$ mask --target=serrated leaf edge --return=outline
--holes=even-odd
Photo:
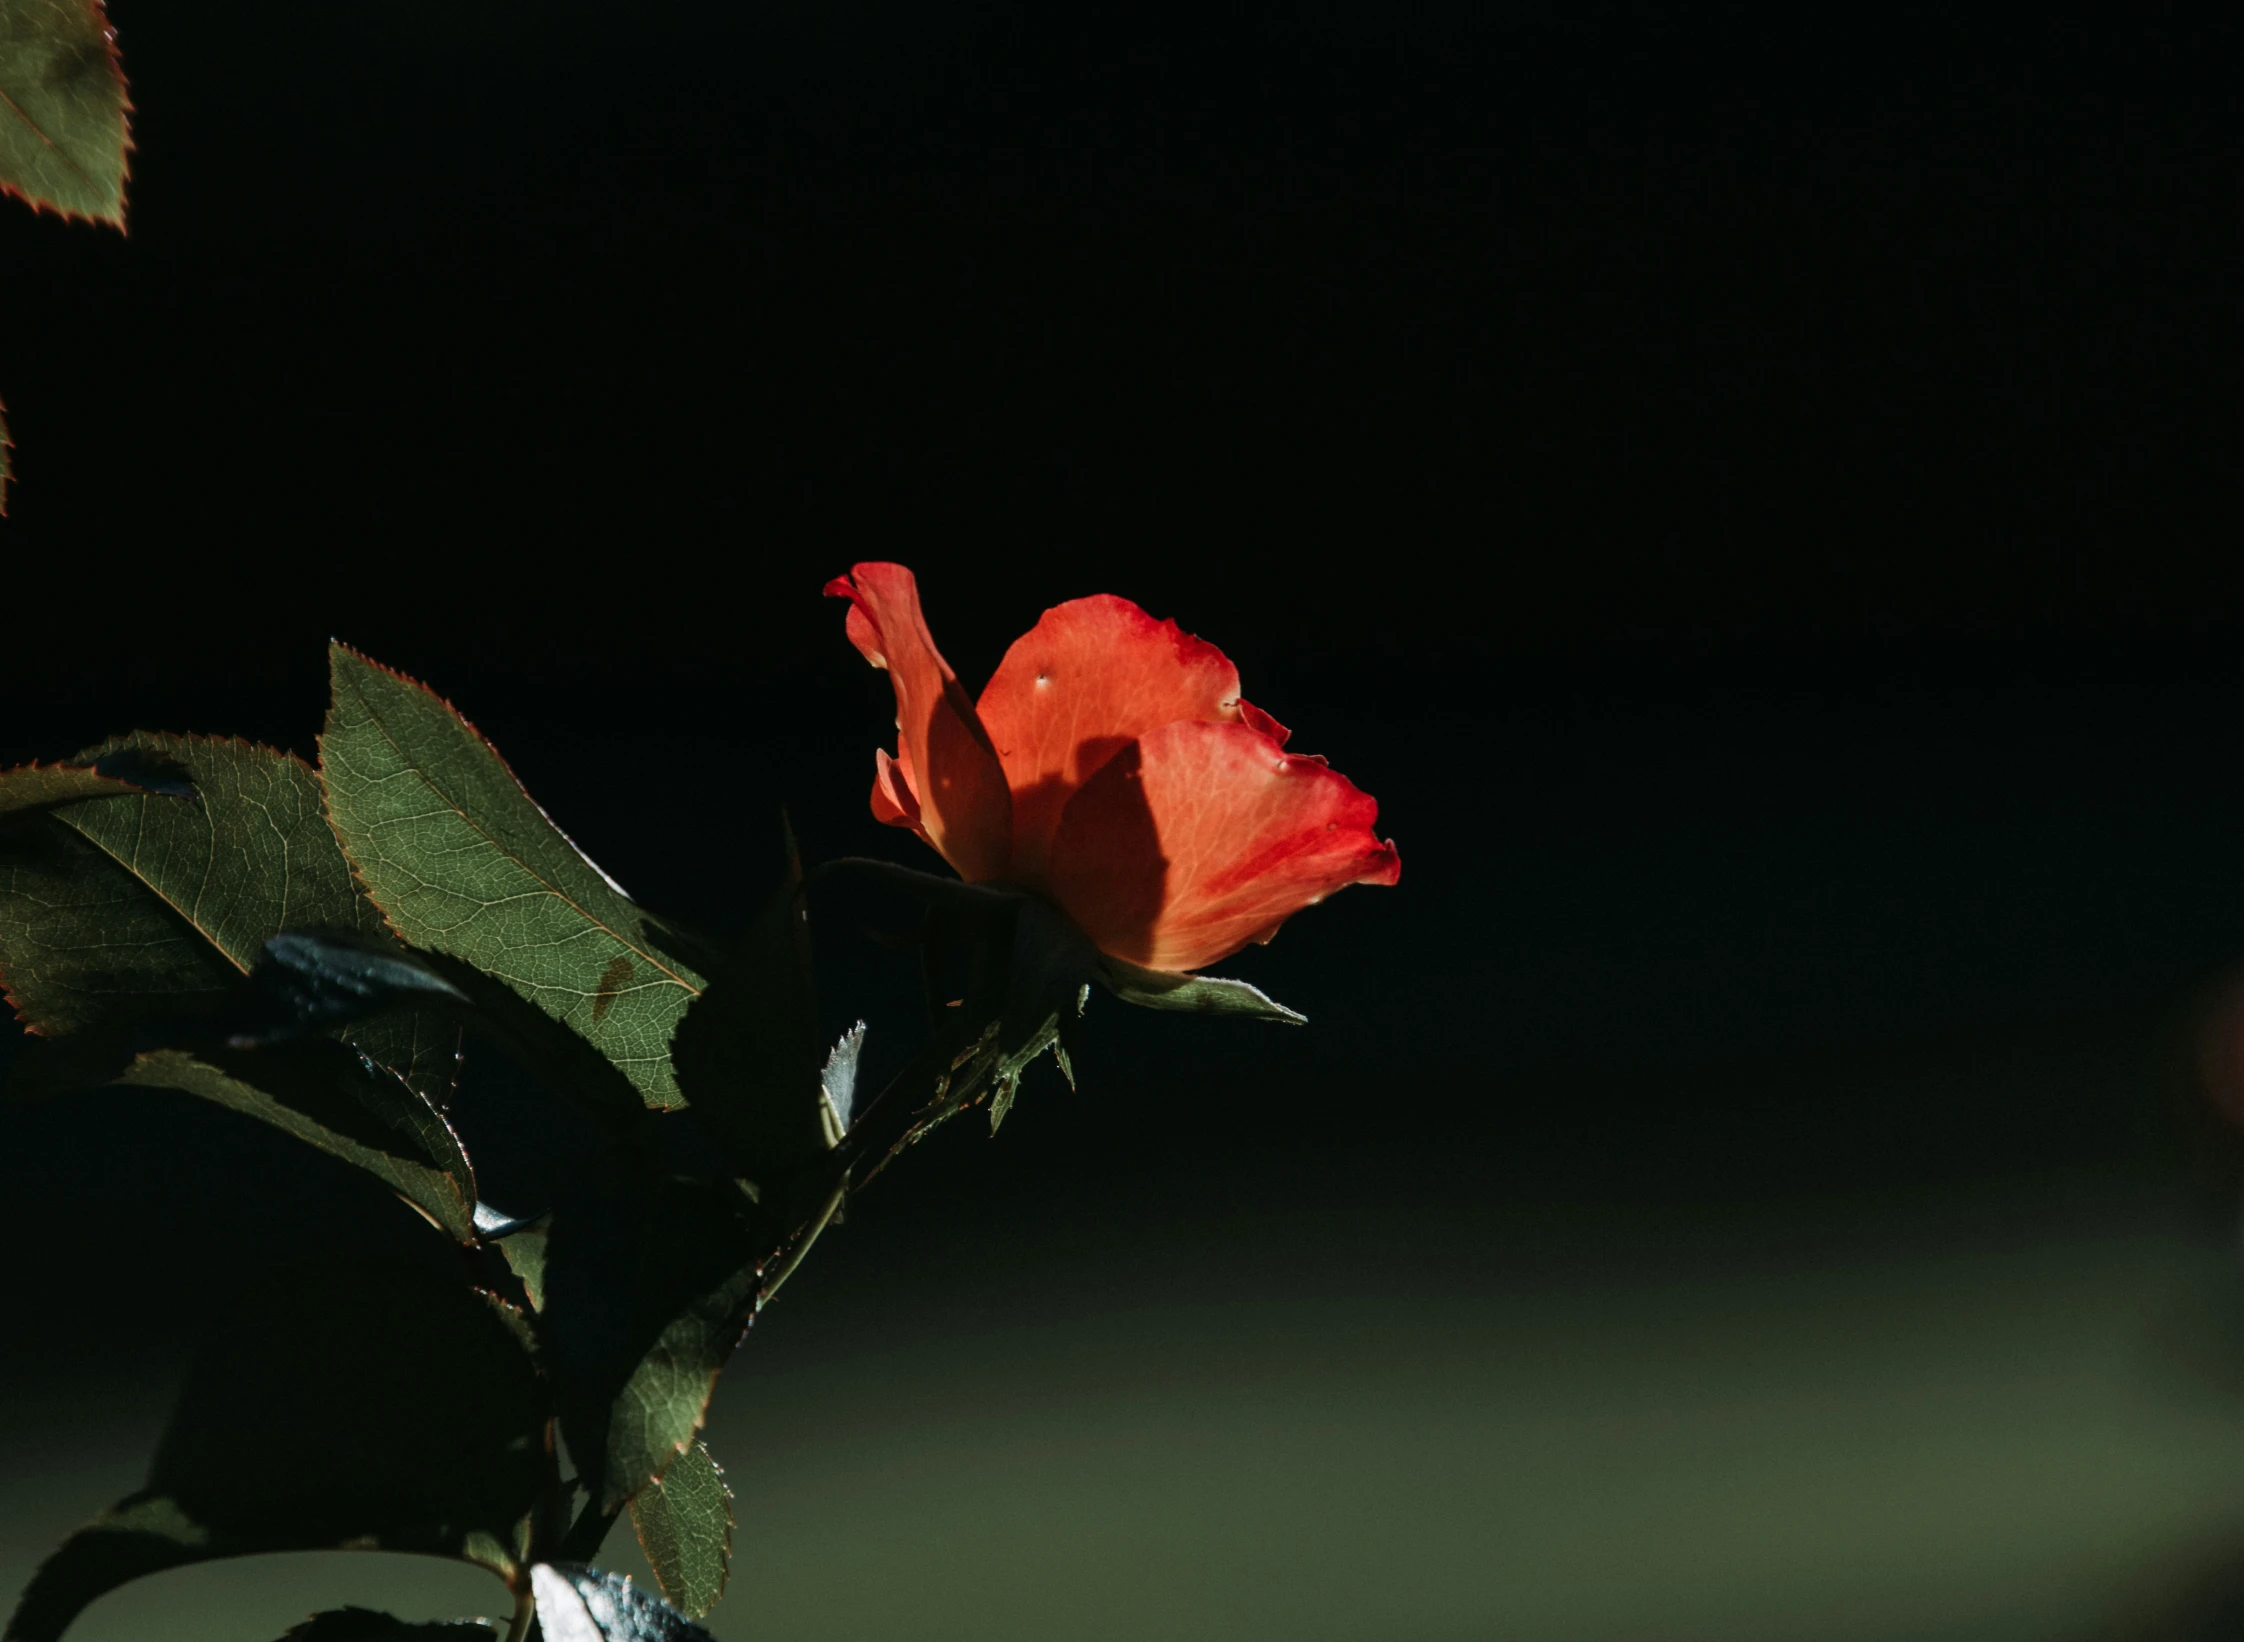
[[[649,1549],[637,1515],[636,1504],[649,1490],[660,1489],[669,1472],[668,1466],[634,1496],[632,1502],[634,1534],[665,1599],[691,1619],[702,1619],[729,1590],[738,1522],[734,1507],[736,1499],[721,1464],[708,1449],[697,1428],[696,1434],[677,1453],[680,1460],[692,1447],[700,1447],[716,1477],[721,1491],[724,1517],[723,1568],[715,1595],[709,1605],[696,1611],[674,1593],[663,1578],[662,1569]]]
[[[531,793],[493,742],[449,699],[414,677],[373,659],[340,640],[330,640],[333,648],[433,699],[478,741],[554,834],[614,892],[636,908],[639,903],[560,827]],[[322,812],[362,893],[378,912],[393,936],[411,945],[372,892],[361,867],[334,816],[324,772],[327,735],[324,727],[320,736],[321,760],[318,775]],[[558,888],[547,884],[549,891],[696,999],[706,990],[644,950],[645,944],[613,928]],[[454,805],[455,812],[483,837],[542,884],[546,876],[505,848],[468,813]],[[408,760],[408,766],[427,776]]]
[[[75,211],[29,193],[0,179],[0,194],[20,200],[36,214],[51,215],[63,221],[111,227],[129,237],[126,213],[131,173],[131,157],[137,150],[131,122],[136,110],[122,65],[116,30],[107,15],[105,0],[84,0],[100,22],[105,48],[105,62],[121,94],[120,118],[122,123],[122,168],[118,183],[118,207],[113,217]],[[0,103],[52,149],[54,141],[2,90]],[[0,516],[4,516],[7,466],[4,455],[0,455]],[[84,173],[65,157],[63,162],[82,177]],[[4,421],[0,421],[0,444],[6,444]]]

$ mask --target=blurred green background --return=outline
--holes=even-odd
[[[921,1270],[875,1272],[854,1236],[764,1320],[718,1397],[710,1437],[738,1492],[739,1561],[719,1637],[906,1638],[2067,1638],[2231,1635],[2244,1530],[2244,1351],[2230,1251],[2177,1229],[2169,1194],[2127,1172],[2081,1170],[1969,1192],[1697,1216],[1541,1203],[1481,1214],[1396,1204],[1376,1241],[1329,1218],[1240,1232],[1212,1203],[1076,1200],[1074,1214],[914,1237]],[[425,1616],[491,1611],[497,1587],[445,1564],[344,1553],[215,1565],[148,1580],[103,1599],[73,1633],[89,1642],[272,1637],[309,1609],[346,1599]],[[9,1398],[0,1587],[11,1592],[61,1531],[137,1482],[164,1390],[153,1378]],[[646,1576],[624,1531],[608,1560]]]

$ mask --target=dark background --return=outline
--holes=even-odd
[[[2233,76],[2244,25],[2176,7],[1837,11],[1585,4],[1435,11],[773,5],[719,17],[554,8],[155,8],[116,4],[137,110],[131,235],[0,214],[6,391],[20,477],[1,536],[0,763],[59,756],[125,727],[236,732],[312,753],[330,634],[431,682],[472,716],[583,847],[649,905],[724,929],[758,904],[782,803],[814,857],[917,850],[864,811],[887,699],[817,590],[855,559],[913,564],[938,638],[971,686],[1049,603],[1111,589],[1223,645],[1255,698],[1378,798],[1407,865],[1399,889],[1350,892],[1229,965],[1314,1018],[1305,1034],[1093,1006],[1079,1095],[1041,1073],[994,1145],[958,1127],[880,1184],[760,1328],[717,1406],[771,1544],[737,1634],[1217,1636],[2136,1635],[2218,1614],[2244,1528],[2244,1375],[2225,1263],[2234,1162],[2195,1069],[2207,1009],[2244,953]],[[223,1114],[117,1092],[26,1116],[2,1213],[19,1256],[0,1370],[18,1426],[10,1576],[103,1494],[64,1436],[110,1430],[120,1479],[210,1298],[247,1265],[416,1234],[371,1187]],[[1190,1421],[1312,1368],[1318,1416],[1278,1426],[1336,1469],[1291,1474],[1245,1437],[1234,1473]],[[898,1054],[912,1026],[894,981],[842,917],[824,926],[830,998]],[[461,1119],[491,1195],[534,1176],[471,1072]],[[2035,1366],[2110,1347],[2122,1367],[2037,1402]],[[1159,1438],[1101,1423],[1134,1396],[1180,1412]],[[1621,1366],[1608,1402],[1554,1414],[1551,1395]],[[1137,1444],[1171,1460],[1118,1482],[1097,1461]],[[1989,1448],[1990,1409],[2042,1418]]]

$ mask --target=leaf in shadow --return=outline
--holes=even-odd
[[[180,1090],[263,1121],[377,1177],[459,1242],[473,1242],[476,1188],[472,1169],[455,1133],[439,1111],[397,1073],[332,1037],[308,1034],[340,1012],[328,1004],[304,1005],[253,986],[225,991],[201,1018],[188,1014],[28,1041],[10,1077],[9,1095],[18,1101],[116,1084]],[[282,934],[270,944],[285,948],[300,938]],[[417,985],[406,995],[425,998],[428,988]]]
[[[628,1578],[575,1564],[541,1564],[532,1569],[532,1585],[545,1642],[715,1642],[710,1633],[652,1595],[636,1588]]]
[[[666,1599],[689,1618],[701,1619],[716,1605],[728,1584],[735,1522],[733,1496],[705,1443],[696,1441],[657,1479],[633,1498],[630,1509],[639,1543]]]
[[[46,1038],[123,1026],[184,1013],[223,1010],[245,972],[126,867],[50,812],[12,818],[0,827],[0,983],[21,1024]],[[99,802],[137,808],[140,800],[114,799]]]
[[[520,1314],[443,1274],[409,1266],[325,1263],[313,1280],[295,1272],[262,1282],[197,1362],[156,1454],[147,1486],[75,1533],[35,1574],[6,1630],[7,1642],[54,1642],[87,1603],[130,1579],[188,1563],[263,1552],[327,1548],[382,1549],[444,1556],[481,1565],[514,1584],[533,1557],[533,1522],[554,1481],[546,1444],[547,1400]]]
[[[501,757],[463,717],[426,688],[339,645],[331,649],[332,700],[320,747],[328,815],[364,886],[397,933],[416,948],[448,954],[501,980],[607,1056],[651,1107],[682,1105],[668,1049],[678,1020],[704,986],[702,973],[679,954],[684,941],[660,939],[666,929],[584,856],[526,793]]]
[[[292,931],[270,937],[249,976],[253,993],[264,1006],[265,1020],[234,1035],[236,1047],[276,1042],[418,1006],[448,1011],[467,1007],[467,997],[428,963],[388,939],[321,931]]]
[[[541,1216],[495,1239],[500,1252],[519,1282],[533,1311],[542,1312],[546,1305],[544,1282],[547,1244],[551,1223],[551,1215]]]
[[[512,1060],[540,1086],[562,1098],[614,1134],[628,1133],[648,1112],[631,1081],[590,1042],[500,980],[453,956],[427,951],[416,954],[465,999],[464,1021],[477,1037]]]
[[[584,1188],[555,1206],[544,1252],[540,1328],[564,1436],[582,1474],[597,1485],[603,1509],[614,1511],[669,1467],[693,1439],[701,1423],[716,1376],[744,1334],[756,1310],[759,1269],[777,1245],[781,1231],[735,1181],[656,1176]]]
[[[263,1121],[377,1177],[461,1244],[475,1241],[476,1184],[470,1162],[444,1116],[388,1069],[372,1064],[333,1039],[315,1038],[258,1049],[159,1050],[138,1055],[110,1081],[123,1085],[177,1089]]]
[[[931,906],[927,933],[931,981],[952,972],[958,979],[937,988],[961,993],[957,1006],[949,1011],[951,1032],[962,1041],[934,1095],[890,1151],[917,1140],[958,1111],[987,1100],[993,1134],[1011,1109],[1023,1074],[1043,1053],[1051,1052],[1071,1086],[1074,1080],[1068,1042],[1099,954],[1069,920],[1039,897],[1017,894],[980,903],[938,901]]]
[[[802,876],[791,846],[785,876],[771,902],[678,1022],[671,1047],[676,1080],[695,1118],[730,1161],[735,1175],[758,1181],[774,1211],[785,1215],[786,1207],[772,1200],[776,1186],[821,1159],[830,1146],[820,1091],[820,1051]]]
[[[190,784],[198,802],[152,790],[78,799],[0,821],[0,980],[23,1023],[34,1033],[51,1036],[222,1011],[277,934],[313,930],[374,939],[387,935],[381,915],[361,893],[321,811],[318,778],[299,759],[240,741],[137,734],[81,754],[73,763],[137,780]],[[447,1040],[448,1025],[397,1012],[353,1030],[354,1042],[439,1105],[447,1101],[456,1067],[456,1035]]]

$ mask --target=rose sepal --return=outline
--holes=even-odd
[[[1308,1017],[1276,1001],[1249,983],[1235,979],[1150,969],[1102,953],[1096,971],[1096,978],[1107,991],[1126,1002],[1153,1009],[1234,1015],[1295,1025],[1305,1025]]]

